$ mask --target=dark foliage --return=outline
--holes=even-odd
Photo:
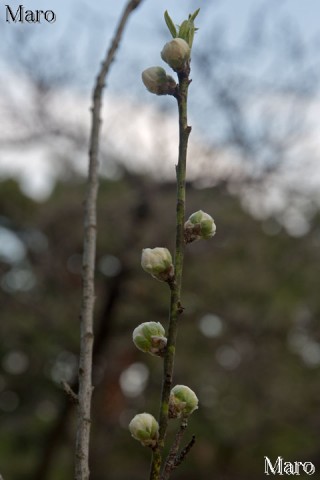
[[[318,432],[320,423],[318,374],[320,365],[319,296],[318,277],[320,226],[319,215],[315,217],[310,232],[304,237],[292,238],[279,228],[270,228],[270,222],[262,224],[243,212],[236,198],[228,195],[223,187],[199,190],[189,185],[187,213],[202,209],[213,215],[217,225],[217,236],[212,240],[188,245],[183,285],[183,304],[185,308],[179,332],[175,382],[189,385],[198,395],[201,407],[190,418],[186,444],[194,433],[197,441],[186,463],[173,476],[177,479],[264,479],[264,454],[274,460],[279,454],[288,460],[312,461],[317,467],[319,460]],[[0,410],[1,420],[0,443],[0,468],[4,479],[65,480],[72,476],[74,436],[74,408],[60,388],[60,380],[74,382],[77,365],[79,328],[83,184],[76,181],[58,184],[50,199],[43,203],[36,203],[23,195],[14,181],[2,182],[0,190],[1,229],[0,266],[1,339]],[[96,325],[92,443],[91,468],[93,480],[121,480],[146,478],[149,465],[149,451],[130,438],[127,425],[133,415],[146,410],[157,415],[160,387],[161,359],[148,356],[136,350],[131,340],[132,329],[144,321],[160,321],[166,327],[169,291],[165,285],[151,279],[140,269],[140,252],[143,247],[165,246],[173,249],[175,188],[172,184],[155,184],[149,179],[127,175],[117,182],[103,181],[100,189],[98,222]],[[170,435],[177,426],[173,420]]]

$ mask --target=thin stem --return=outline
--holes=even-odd
[[[178,467],[184,460],[188,454],[195,443],[195,435],[193,435],[191,439],[186,446],[175,459],[174,468]]]
[[[80,345],[79,375],[78,410],[77,434],[75,452],[75,480],[88,480],[90,475],[89,468],[89,452],[91,417],[92,379],[92,357],[94,336],[93,335],[93,317],[95,297],[94,283],[95,269],[96,242],[97,220],[96,207],[99,183],[98,178],[99,163],[98,159],[100,130],[102,121],[100,115],[102,104],[102,96],[106,78],[118,47],[129,16],[142,0],[130,0],[123,12],[110,47],[100,69],[93,92],[92,120],[89,149],[89,167],[87,187],[85,202],[82,276],[83,287],[82,292],[82,300],[80,320],[80,328],[81,332]]]
[[[177,433],[174,441],[167,458],[165,464],[161,478],[161,480],[168,480],[172,471],[173,471],[176,466],[177,459],[181,441],[186,429],[188,425],[188,420],[186,416],[182,421],[179,429]]]
[[[174,261],[175,275],[175,280],[170,286],[171,291],[169,323],[166,352],[164,362],[163,380],[159,420],[159,440],[158,445],[153,452],[150,474],[150,480],[160,480],[160,475],[162,460],[162,452],[168,424],[168,413],[169,397],[172,384],[178,325],[178,320],[182,310],[180,298],[181,294],[182,276],[184,253],[185,195],[187,150],[188,144],[188,139],[192,128],[188,126],[187,119],[187,97],[188,93],[190,69],[188,65],[185,70],[178,73],[179,83],[179,88],[176,96],[178,104],[179,118],[179,152],[178,163],[176,167],[177,191],[176,216],[176,240]]]

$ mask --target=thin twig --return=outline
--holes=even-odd
[[[79,402],[78,397],[71,387],[67,382],[63,381],[61,381],[61,385],[64,391],[71,402],[71,403],[78,404]]]
[[[174,265],[175,273],[175,281],[170,285],[171,295],[170,304],[169,323],[166,353],[164,360],[163,381],[159,420],[159,439],[157,447],[153,452],[150,474],[150,480],[159,480],[162,461],[162,452],[168,424],[169,397],[172,384],[178,323],[179,318],[183,310],[180,300],[185,243],[184,238],[185,208],[186,184],[186,167],[188,140],[191,130],[187,120],[187,102],[188,88],[190,83],[189,78],[190,69],[188,64],[186,69],[178,73],[179,83],[178,92],[176,96],[178,104],[179,118],[179,152],[178,163],[176,167],[177,189],[176,220],[176,239]]]
[[[183,461],[186,457],[195,443],[195,435],[193,435],[191,439],[184,449],[181,452],[176,458],[174,466],[174,468],[178,467]]]
[[[98,166],[99,139],[101,124],[101,118],[102,96],[106,78],[118,47],[125,27],[130,14],[138,7],[142,0],[130,0],[123,12],[110,47],[100,69],[93,92],[92,119],[89,149],[89,168],[87,188],[85,202],[84,225],[83,257],[82,278],[83,282],[81,316],[81,337],[80,344],[78,410],[78,416],[77,435],[75,453],[75,480],[89,480],[89,451],[91,416],[92,380],[93,323],[93,317],[95,297],[94,285],[97,223],[96,218],[96,206],[98,190]]]
[[[168,480],[172,471],[173,471],[176,466],[177,460],[177,456],[181,441],[187,427],[188,423],[188,419],[184,418],[181,423],[178,431],[176,435],[165,463],[164,469],[160,480]]]

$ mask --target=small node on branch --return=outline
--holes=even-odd
[[[173,277],[169,279],[167,283],[168,283],[170,290],[174,290],[174,289],[176,285],[175,277],[173,275]]]
[[[64,381],[61,381],[61,384],[62,388],[71,402],[71,403],[76,404],[80,403],[77,395],[72,389],[68,383]]]
[[[185,309],[182,305],[180,301],[179,301],[177,306],[178,308],[178,313],[181,314],[183,313]]]

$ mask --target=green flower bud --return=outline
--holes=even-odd
[[[186,243],[190,243],[197,240],[202,239],[210,239],[215,235],[216,231],[216,226],[212,217],[206,213],[200,210],[191,215],[187,221],[184,226]]]
[[[133,437],[137,440],[144,446],[155,447],[157,443],[159,435],[159,427],[158,423],[154,417],[150,414],[146,413],[138,414],[131,420],[129,425],[129,429]]]
[[[144,270],[158,280],[168,282],[173,279],[174,273],[174,267],[173,267],[171,254],[167,248],[157,247],[152,249],[148,248],[143,249],[142,254],[141,261],[141,265]]]
[[[167,342],[167,338],[165,336],[165,330],[162,325],[158,322],[145,322],[136,327],[133,332],[133,341],[137,348],[142,351],[158,356],[163,356]]]
[[[150,67],[142,72],[142,80],[147,89],[152,93],[159,95],[173,94],[175,90],[176,86],[176,82],[171,76],[167,75],[165,70],[161,67]]]
[[[198,399],[194,392],[188,387],[183,385],[177,385],[170,391],[169,404],[169,418],[177,418],[189,416],[192,412],[198,408]]]
[[[181,38],[176,38],[165,44],[161,54],[162,59],[174,70],[179,71],[183,70],[186,64],[190,57],[190,48],[187,42]]]

